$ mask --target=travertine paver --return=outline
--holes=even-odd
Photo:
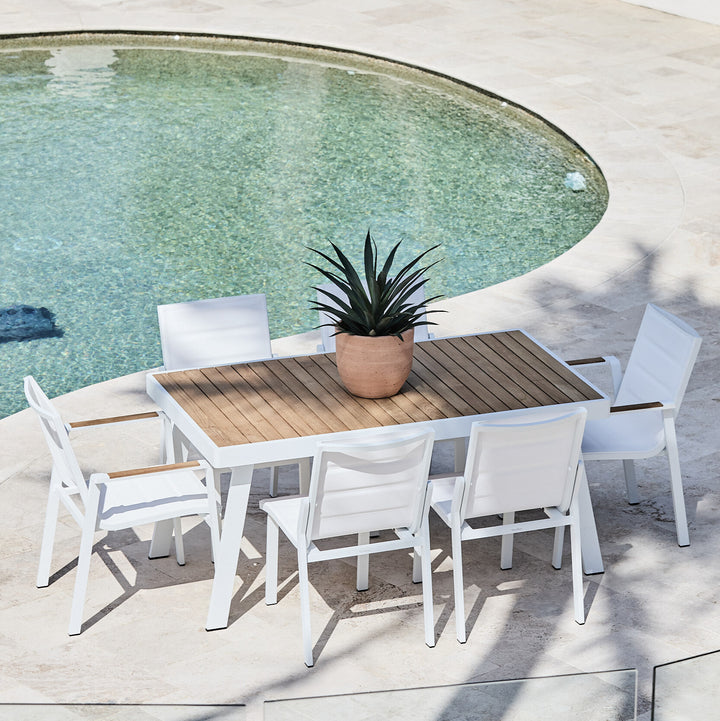
[[[229,33],[344,47],[417,64],[472,82],[539,112],[581,143],[603,168],[612,195],[606,216],[585,241],[543,268],[490,289],[447,300],[436,335],[521,326],[556,351],[575,357],[614,352],[625,361],[646,302],[652,301],[686,318],[705,338],[678,423],[692,546],[680,549],[675,543],[666,463],[663,457],[640,464],[641,505],[626,506],[619,464],[590,466],[590,480],[607,573],[586,578],[587,623],[582,628],[572,622],[569,569],[550,571],[548,536],[518,538],[514,570],[499,572],[497,544],[480,543],[467,553],[466,589],[471,631],[467,645],[459,646],[453,635],[448,534],[437,523],[433,529],[437,647],[423,646],[418,590],[409,581],[407,565],[372,559],[370,592],[353,593],[351,566],[340,562],[314,574],[313,621],[318,640],[314,670],[302,666],[297,598],[291,554],[284,555],[280,576],[291,577],[276,607],[265,607],[262,598],[264,520],[256,505],[268,485],[255,485],[229,629],[208,634],[203,629],[212,574],[203,528],[188,531],[188,564],[180,569],[172,559],[146,560],[148,528],[99,539],[92,565],[85,632],[74,639],[65,635],[79,534],[69,519],[63,517],[56,545],[53,582],[46,590],[33,587],[50,464],[35,419],[25,412],[0,422],[0,647],[0,701],[247,702],[252,717],[261,718],[261,700],[635,667],[640,671],[640,717],[648,720],[652,666],[720,648],[718,540],[720,435],[719,327],[720,313],[720,27],[608,0],[438,0],[415,3],[393,0],[263,2],[259,0],[100,2],[93,0],[44,0],[31,5],[0,0],[0,33],[104,29]],[[153,461],[159,428],[124,427],[120,444],[100,429],[78,433],[78,448],[89,467],[138,465]],[[149,408],[140,373],[57,399],[67,419]],[[274,341],[278,353],[314,350],[316,339],[311,335]],[[291,491],[295,480],[286,474],[281,487]]]

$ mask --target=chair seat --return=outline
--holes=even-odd
[[[636,459],[652,457],[662,451],[665,446],[662,412],[656,408],[612,414],[607,418],[587,421],[582,444],[582,455],[587,460]]]
[[[107,484],[98,525],[103,530],[118,530],[166,519],[178,518],[182,516],[208,513],[208,501],[207,490],[192,470],[187,472],[138,477],[130,479],[111,482]]]
[[[259,507],[275,520],[277,524],[289,540],[295,545],[298,539],[297,528],[297,522],[301,504],[307,497],[298,495],[276,498],[264,499],[260,501]]]
[[[431,506],[447,525],[450,526],[450,514],[456,481],[462,476],[448,475],[439,475],[437,476],[431,476]]]

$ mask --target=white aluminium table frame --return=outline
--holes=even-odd
[[[147,392],[165,414],[173,426],[173,437],[177,440],[177,431],[184,436],[211,466],[215,485],[219,488],[220,473],[230,469],[231,477],[222,527],[219,551],[215,559],[215,569],[206,629],[211,630],[227,627],[248,502],[254,466],[264,466],[313,457],[318,440],[338,440],[357,439],[358,435],[375,433],[379,428],[365,429],[219,447],[158,381],[153,373],[147,376]],[[586,575],[604,572],[588,486],[586,479],[579,489],[583,567]],[[397,427],[433,428],[437,441],[468,437],[473,423],[479,420],[503,417],[529,411],[525,409],[418,422]],[[610,400],[573,370],[568,368],[601,396],[592,400],[537,408],[538,413],[550,407],[565,408],[585,407],[589,418],[600,418],[609,415]],[[159,538],[155,543],[162,549],[166,543],[169,551],[170,538]],[[306,489],[309,479],[301,468],[301,487]],[[153,554],[162,555],[162,551],[155,547]]]

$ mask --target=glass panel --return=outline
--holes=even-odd
[[[379,718],[388,718],[394,721],[478,721],[483,718],[498,721],[537,721],[545,718],[560,721],[636,721],[636,705],[637,673],[635,669],[608,672],[446,686],[298,699],[266,701],[264,705],[264,721],[317,721],[321,719],[342,719],[346,721],[372,721]]]
[[[652,721],[693,721],[714,717],[720,707],[720,687],[717,682],[720,677],[720,650],[654,667],[653,710]]]
[[[79,721],[85,719],[104,721],[246,721],[246,708],[240,705],[165,705],[145,704],[141,705],[127,704],[0,704],[0,721],[60,721]]]

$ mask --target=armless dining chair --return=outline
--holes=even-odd
[[[168,371],[182,370],[264,360],[272,357],[266,298],[264,294],[252,294],[161,305],[157,307],[164,367]],[[186,438],[180,439],[176,430],[167,428],[166,446],[174,448],[174,456],[185,456],[189,444]],[[271,466],[270,496],[276,495],[278,488],[278,466]],[[309,460],[300,459],[292,463],[300,463],[300,473],[309,475]]]
[[[313,666],[308,567],[309,563],[351,557],[357,557],[356,585],[358,590],[367,590],[369,582],[369,554],[400,549],[414,549],[413,581],[422,582],[425,635],[425,642],[429,647],[435,646],[428,520],[428,475],[434,435],[432,431],[404,432],[394,430],[363,437],[356,442],[323,442],[318,444],[313,464],[309,496],[261,500],[261,507],[267,514],[266,604],[277,604],[279,529],[297,549],[304,660],[308,667]],[[371,532],[393,529],[395,538],[370,542]],[[338,542],[322,550],[317,544],[324,539],[334,539]],[[340,544],[341,537],[356,537],[357,541]]]
[[[456,477],[431,477],[433,509],[451,530],[456,631],[458,642],[466,641],[462,543],[476,539],[502,535],[501,569],[512,568],[513,534],[548,528],[556,528],[551,565],[557,569],[561,568],[564,528],[570,525],[574,616],[578,624],[585,622],[583,595],[578,486],[585,471],[579,452],[587,412],[581,408],[573,411],[536,411],[493,422],[475,422],[472,427],[464,475]],[[546,518],[516,521],[516,512],[542,508]],[[468,521],[480,518],[488,519],[490,524],[474,528]],[[496,523],[499,515],[503,523]]]

